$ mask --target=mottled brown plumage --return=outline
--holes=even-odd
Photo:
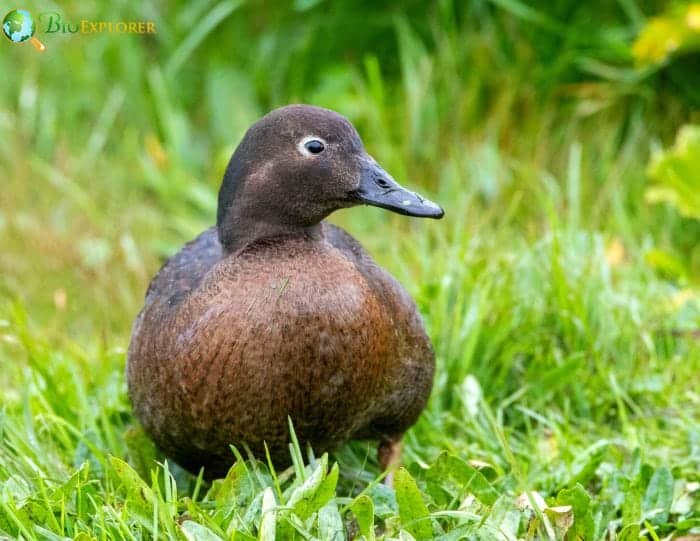
[[[204,466],[208,478],[224,474],[234,459],[228,445],[248,445],[255,455],[263,457],[265,442],[278,465],[288,463],[288,417],[292,418],[299,441],[310,443],[317,452],[331,450],[349,439],[380,439],[383,457],[388,446],[416,421],[431,391],[435,357],[415,304],[399,283],[378,266],[350,234],[322,220],[336,209],[365,203],[416,216],[441,217],[443,211],[436,205],[400,187],[365,151],[352,124],[332,111],[308,106],[289,106],[271,112],[251,127],[231,159],[220,191],[217,226],[204,232],[168,261],[150,284],[144,307],[134,325],[127,366],[129,393],[139,420],[164,453],[192,472]]]

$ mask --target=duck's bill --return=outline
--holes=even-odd
[[[382,168],[373,160],[368,160],[361,170],[360,184],[354,195],[359,202],[393,211],[400,214],[417,217],[433,218],[438,219],[443,217],[444,211],[439,205],[401,186]]]

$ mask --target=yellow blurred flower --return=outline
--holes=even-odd
[[[166,167],[168,159],[167,153],[157,136],[151,133],[146,135],[145,144],[147,153],[159,169],[163,169]]]
[[[687,25],[690,29],[695,31],[700,32],[700,4],[693,4],[689,6],[687,11],[685,20]]]
[[[621,265],[624,261],[626,256],[625,248],[623,244],[618,238],[615,238],[610,241],[606,247],[605,254],[606,259],[609,265],[613,267]]]
[[[665,62],[672,54],[682,51],[688,51],[700,49],[700,3],[697,2],[658,17],[651,18],[640,33],[632,46],[632,53],[638,64],[644,65]]]
[[[660,62],[664,60],[672,53],[679,48],[682,41],[682,31],[674,22],[664,17],[652,19],[642,31],[633,45],[632,50],[634,57],[639,61],[643,63],[651,63]]]

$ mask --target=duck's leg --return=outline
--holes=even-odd
[[[393,477],[394,471],[401,461],[401,455],[402,443],[401,439],[403,434],[399,434],[394,436],[386,436],[380,440],[377,452],[378,460],[382,471],[388,471],[383,482],[388,486],[393,486]]]

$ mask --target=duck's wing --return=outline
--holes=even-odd
[[[373,262],[369,255],[358,241],[343,229],[335,225],[328,222],[323,222],[323,229],[324,237],[337,249],[344,253],[356,262],[365,262],[369,263]]]
[[[146,294],[146,304],[156,301],[167,301],[172,305],[179,304],[187,294],[198,286],[206,274],[222,257],[222,249],[220,245],[216,228],[212,227],[206,230],[187,244],[176,254],[169,258],[151,282]]]

